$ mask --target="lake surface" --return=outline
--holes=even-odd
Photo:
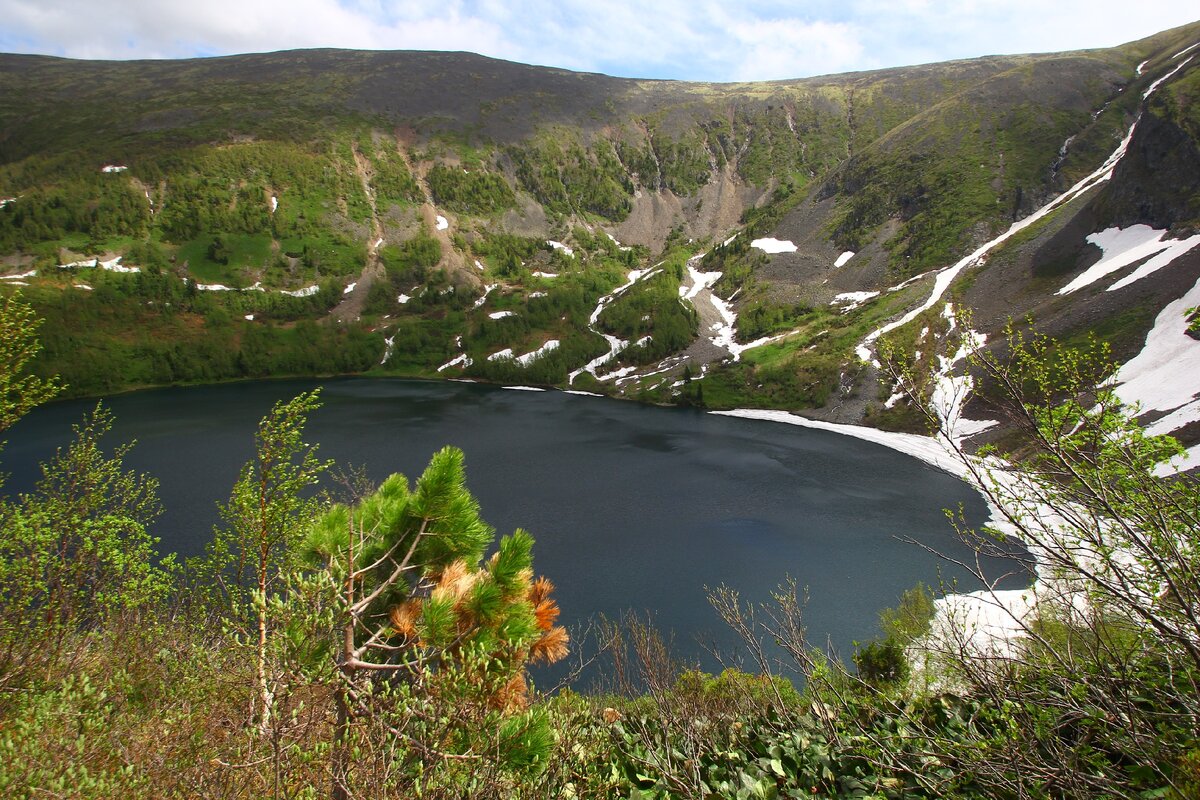
[[[568,626],[631,609],[650,613],[660,629],[673,632],[678,654],[713,667],[696,637],[728,650],[737,644],[707,603],[705,588],[727,583],[750,601],[764,601],[789,576],[808,589],[807,624],[811,643],[831,642],[842,653],[877,634],[876,614],[919,581],[964,579],[960,591],[977,589],[958,568],[903,540],[912,538],[948,556],[965,559],[971,552],[959,542],[941,509],[964,507],[968,520],[978,523],[986,517],[984,503],[964,483],[904,454],[848,436],[778,424],[550,391],[535,392],[461,383],[370,379],[275,381],[139,392],[104,400],[117,417],[110,444],[137,439],[127,464],[160,479],[165,513],[155,529],[163,550],[192,555],[202,551],[242,464],[252,456],[254,427],[274,403],[320,384],[324,406],[309,419],[308,440],[321,443],[321,455],[364,468],[375,481],[399,471],[415,480],[435,451],[450,443],[465,451],[468,486],[481,503],[484,518],[502,535],[522,526],[535,536],[535,570],[552,579]],[[37,465],[70,439],[70,428],[96,401],[68,401],[37,409],[11,430],[0,460],[10,493],[32,489]],[[994,567],[997,576],[1012,568],[1006,563]]]

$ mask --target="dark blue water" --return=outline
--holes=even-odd
[[[842,653],[877,634],[876,615],[916,583],[967,578],[960,570],[903,539],[914,539],[955,559],[971,556],[944,517],[943,508],[963,506],[968,520],[981,522],[986,512],[981,499],[960,481],[896,451],[849,437],[784,425],[556,392],[529,392],[458,383],[353,379],[322,382],[324,406],[310,419],[309,438],[342,466],[361,465],[376,481],[395,471],[416,479],[434,451],[449,443],[465,450],[468,486],[480,501],[485,519],[502,534],[523,526],[535,536],[535,570],[553,579],[567,625],[632,609],[650,613],[661,629],[673,632],[678,653],[686,659],[705,659],[698,636],[734,651],[737,643],[709,607],[705,588],[727,583],[749,601],[764,601],[789,576],[808,589],[807,626],[812,644],[833,643]],[[127,463],[158,478],[166,511],[156,529],[163,549],[187,555],[199,553],[217,521],[216,502],[226,499],[240,467],[252,455],[254,426],[274,403],[319,384],[313,381],[282,381],[145,391],[104,400],[117,417],[112,444],[137,439]],[[69,401],[37,409],[10,431],[0,462],[10,476],[6,491],[29,490],[36,476],[36,464],[69,440],[70,428],[95,401]]]

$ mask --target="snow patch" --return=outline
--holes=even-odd
[[[940,420],[942,429],[957,446],[963,440],[1000,424],[994,420],[971,420],[964,417],[963,412],[966,401],[974,387],[974,381],[970,374],[955,376],[953,372],[956,365],[984,346],[986,335],[968,329],[963,335],[958,351],[950,357],[938,355],[939,367],[934,376],[935,383],[930,396],[929,404]],[[952,303],[947,303],[943,311],[943,316],[950,321],[950,330],[954,329],[955,321]]]
[[[1170,72],[1153,82],[1147,90],[1143,93],[1142,100],[1148,98],[1157,88],[1176,74],[1193,59],[1190,56],[1177,66]],[[1197,46],[1193,45],[1177,54],[1171,58],[1177,58]]]
[[[751,241],[751,247],[759,249],[769,254],[773,254],[789,252],[796,252],[797,246],[791,241],[772,238],[762,238]]]
[[[898,291],[910,285],[923,279],[928,276],[931,272],[925,272],[912,277],[906,280],[901,283],[888,288],[886,291],[889,293]]]
[[[543,356],[557,349],[560,344],[560,340],[552,339],[546,342],[539,348],[531,352],[518,357],[515,359],[521,366],[528,366]]]
[[[278,207],[278,200],[277,196],[272,195],[270,199],[270,211],[273,215]]]
[[[319,291],[319,285],[312,285],[296,290],[285,290],[281,291],[282,294],[295,297],[306,297],[314,295]]]
[[[24,273],[4,276],[0,276],[0,280],[22,280],[28,278],[35,277],[37,273],[36,269]]]
[[[1200,421],[1200,400],[1195,400],[1176,409],[1167,415],[1156,420],[1145,427],[1146,432],[1151,435],[1157,435],[1168,434],[1194,422]]]
[[[598,331],[595,327],[599,317],[606,306],[639,281],[652,277],[660,272],[660,269],[654,268],[646,270],[633,270],[628,273],[627,282],[609,294],[601,297],[589,319],[589,329],[603,337],[609,345],[609,351],[599,356],[584,366],[570,373],[567,381],[568,387],[581,374],[586,372],[600,380],[605,380],[615,375],[623,375],[633,368],[627,368],[611,375],[602,377],[597,375],[596,370],[616,356],[623,349],[627,346],[628,342],[617,337]]]
[[[993,659],[1010,660],[1019,655],[1021,645],[1019,640],[1025,636],[1034,618],[1036,609],[1036,595],[1033,589],[997,590],[984,589],[966,594],[949,594],[934,601],[935,613],[930,632],[926,635],[925,646],[933,652],[965,652]]]
[[[847,313],[859,307],[869,300],[879,296],[880,292],[876,291],[861,291],[853,292],[841,293],[835,296],[830,305],[844,305],[840,313]]]
[[[1154,229],[1147,225],[1137,224],[1125,229],[1113,227],[1088,235],[1086,241],[1100,248],[1103,254],[1101,260],[1090,267],[1056,292],[1056,295],[1065,295],[1091,284],[1104,277],[1142,259],[1162,253],[1172,243],[1162,241],[1167,231]]]
[[[606,232],[606,236],[618,247],[618,249],[624,252],[630,251],[632,249],[631,247],[622,245],[612,234]]]
[[[765,337],[745,345],[736,342],[736,315],[732,308],[731,303],[737,292],[728,300],[723,300],[715,294],[710,292],[710,300],[722,320],[712,325],[710,340],[713,344],[729,352],[734,361],[738,361],[742,352],[762,345],[786,336],[787,332],[773,336]],[[719,272],[702,273],[692,266],[704,257],[702,253],[689,259],[687,266],[688,274],[692,282],[691,287],[680,287],[680,299],[692,300],[705,290],[710,290],[723,274]]]
[[[397,298],[397,302],[400,304],[406,304],[412,299],[408,294],[401,293]]]
[[[1200,304],[1200,280],[1184,296],[1166,305],[1158,315],[1140,353],[1121,366],[1114,377],[1115,391],[1122,402],[1138,408],[1139,413],[1182,410],[1171,422],[1162,419],[1150,426],[1156,433],[1163,433],[1168,426],[1180,420],[1184,424],[1196,415],[1196,376],[1200,374],[1200,342],[1187,335],[1187,309]]]
[[[481,271],[485,271],[485,267],[477,258],[474,262],[474,266]]]
[[[531,274],[535,277],[547,279],[552,279],[560,276],[556,273],[549,273],[540,271],[536,271]]]
[[[839,268],[846,264],[850,260],[855,256],[855,252],[851,251],[845,251],[838,256],[834,263],[834,268]]]
[[[637,366],[627,366],[603,375],[596,376],[598,380],[603,382],[612,381],[619,381],[637,370]]]
[[[497,288],[500,284],[491,284],[489,285],[485,285],[485,290],[483,295],[476,300],[472,308],[477,309],[483,306],[491,292]]]
[[[76,288],[88,291],[92,291],[93,287],[89,285],[81,283],[76,283],[72,285]]]
[[[105,165],[100,169],[104,173],[117,173],[126,171],[128,167],[124,165]]]
[[[1159,466],[1155,470],[1155,474],[1164,477],[1200,467],[1200,443],[1189,448],[1179,457]]]
[[[354,291],[357,285],[357,282],[352,282],[346,286],[343,291],[343,295],[347,295]]]
[[[543,388],[529,386],[513,385],[511,386],[502,386],[503,389],[520,391],[539,392],[547,391]]]
[[[467,354],[463,353],[450,361],[438,367],[437,370],[439,373],[454,366],[460,366],[464,369],[471,366],[473,362]]]
[[[140,268],[123,266],[120,262],[123,259],[119,256],[106,261],[102,261],[98,258],[81,260],[60,265],[60,268],[98,268],[117,273],[135,273],[140,272]]]
[[[680,294],[682,299],[692,300],[699,295],[700,292],[706,289],[710,289],[722,276],[722,272],[701,272],[695,269],[689,260],[687,267],[689,275],[694,283],[690,288],[680,287]]]
[[[551,339],[535,350],[520,356],[516,356],[511,348],[506,348],[487,356],[487,361],[511,360],[523,367],[528,366],[543,356],[557,349],[560,344],[559,340]],[[467,364],[469,365],[469,358]]]
[[[123,258],[119,256],[107,261],[98,261],[98,265],[101,269],[117,273],[136,273],[140,272],[140,268],[135,266],[124,266],[121,262]]]
[[[1200,233],[1187,238],[1178,240],[1167,240],[1167,248],[1137,268],[1129,275],[1117,281],[1109,287],[1107,291],[1117,291],[1167,266],[1200,244]]]
[[[551,240],[547,240],[547,244],[556,250],[561,250],[566,256],[573,257],[574,253],[573,249],[562,243]]]
[[[723,324],[714,324],[713,329],[716,334],[709,338],[713,344],[729,352],[734,362],[740,361],[740,356],[744,352],[764,345],[787,336],[790,332],[764,337],[744,345],[736,342],[736,322],[737,318],[730,304],[713,294],[710,299],[723,320]]]
[[[446,218],[440,214],[436,216],[436,230],[440,230],[439,231],[448,229],[449,225],[447,218]]]
[[[244,315],[244,319],[248,321],[253,321],[255,318],[255,314],[251,313],[249,314]]]
[[[503,311],[498,311],[488,314],[489,318],[496,320],[509,317],[514,317],[516,316],[515,312],[507,310],[501,310]]]

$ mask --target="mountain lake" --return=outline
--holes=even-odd
[[[837,433],[554,391],[522,391],[478,384],[384,379],[266,381],[142,391],[104,399],[116,420],[107,446],[136,440],[126,466],[158,477],[165,512],[154,527],[162,551],[188,556],[201,554],[242,464],[252,457],[254,428],[275,402],[321,385],[323,407],[311,416],[305,437],[342,468],[361,467],[376,482],[397,471],[415,481],[435,451],[450,443],[465,452],[468,487],[480,502],[484,519],[502,535],[522,526],[535,537],[535,571],[554,581],[564,624],[576,628],[599,616],[636,611],[672,638],[676,655],[714,670],[710,649],[736,654],[739,642],[708,604],[706,589],[728,584],[747,602],[765,602],[789,577],[808,594],[805,618],[810,645],[834,647],[843,657],[878,633],[877,615],[919,581],[935,586],[957,579],[959,592],[980,588],[963,570],[944,558],[971,561],[975,553],[956,536],[942,509],[962,509],[972,525],[986,519],[985,503],[964,482],[903,453]],[[33,489],[38,463],[51,457],[95,400],[71,400],[37,408],[10,430],[0,458],[9,494]],[[1017,570],[1011,561],[993,561],[986,566],[995,577]],[[1013,588],[1029,581],[1017,571],[1000,584]]]

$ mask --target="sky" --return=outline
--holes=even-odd
[[[514,61],[628,77],[720,81],[785,79],[989,55],[1109,47],[1199,19],[1200,9],[1193,0],[877,0],[636,0],[199,0],[0,0],[0,52],[35,53],[90,59],[182,58],[317,47],[376,49],[464,50]]]

